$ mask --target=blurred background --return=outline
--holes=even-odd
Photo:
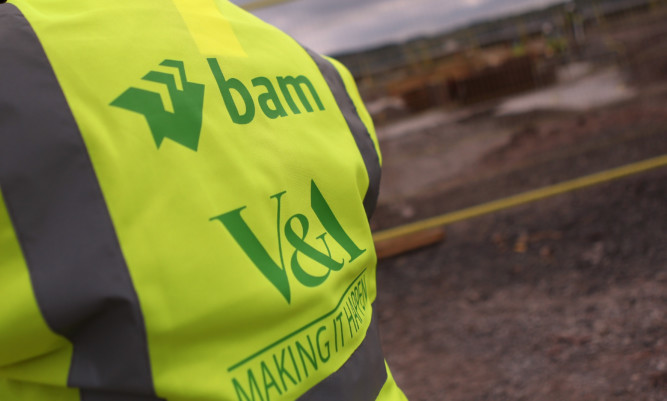
[[[667,389],[667,0],[581,0],[570,2],[527,0],[238,0],[238,4],[285,31],[310,48],[339,59],[351,70],[376,124],[384,161],[381,197],[371,224],[379,239],[393,237],[394,256],[383,255],[378,267],[378,305],[386,356],[401,387],[412,401],[435,400],[666,401]],[[436,217],[430,224],[419,223],[393,236],[385,230]],[[445,225],[446,234],[421,235],[423,228]]]

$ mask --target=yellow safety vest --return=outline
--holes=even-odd
[[[381,160],[373,127],[349,73],[338,63],[310,52],[282,32],[223,0],[134,0],[130,2],[95,1],[14,0],[0,6],[0,360],[0,401],[155,401],[404,400],[383,360],[374,313],[376,258],[368,220],[376,202]]]

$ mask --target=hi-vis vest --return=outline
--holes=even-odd
[[[220,401],[322,401],[405,400],[388,371],[380,348],[374,311],[376,258],[368,222],[377,198],[380,157],[373,127],[348,72],[336,62],[311,53],[284,34],[223,0],[167,0],[89,1],[17,0],[0,5],[0,401]]]

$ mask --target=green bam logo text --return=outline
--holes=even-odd
[[[188,81],[183,61],[167,59],[159,64],[169,69],[174,69],[173,73],[158,71],[149,71],[141,80],[166,86],[167,96],[152,91],[131,87],[110,103],[110,105],[144,115],[158,149],[166,137],[194,151],[198,150],[202,125],[205,85]],[[216,58],[208,58],[207,62],[231,122],[241,125],[253,123],[259,109],[269,119],[282,118],[301,114],[303,110],[309,113],[326,110],[312,82],[305,75],[291,76],[277,76],[273,80],[259,75],[250,81],[251,86],[234,77],[225,76]]]
[[[281,224],[281,206],[286,190],[269,197],[277,203],[276,223],[279,254],[279,262],[274,260],[241,215],[245,206],[212,218],[211,221],[219,221],[225,227],[253,264],[280,293],[288,303],[291,303],[291,288],[283,253],[282,234],[294,249],[289,262],[294,278],[302,285],[309,287],[317,287],[323,284],[332,273],[342,270],[345,265],[345,259],[338,260],[331,255],[329,236],[348,254],[350,264],[367,250],[359,248],[342,226],[314,181],[311,181],[310,207],[326,232],[324,232],[315,237],[327,252],[322,252],[306,241],[310,230],[310,221],[306,215],[298,213],[288,218],[284,225]],[[304,256],[322,267],[320,274],[314,274],[306,270],[302,265]]]

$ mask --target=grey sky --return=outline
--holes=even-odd
[[[328,53],[362,48],[392,41],[401,41],[420,34],[434,33],[460,26],[472,21],[507,14],[521,10],[546,6],[563,0],[297,0],[285,4],[255,11],[257,16],[287,32],[305,45],[319,52]],[[237,4],[247,3],[249,0],[232,0]]]

